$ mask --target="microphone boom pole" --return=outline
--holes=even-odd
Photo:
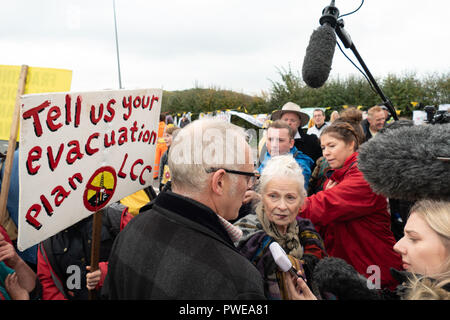
[[[335,6],[335,0],[332,0],[330,5],[325,8],[322,13],[322,16],[319,21],[322,26],[325,23],[329,24],[330,26],[334,28],[337,35],[342,42],[346,48],[350,48],[353,53],[364,70],[369,80],[383,101],[383,103],[389,110],[394,119],[394,120],[398,121],[398,117],[394,107],[390,99],[386,97],[369,70],[364,61],[357,50],[354,44],[349,35],[344,28],[344,23],[343,19],[337,20],[339,14],[339,10]]]

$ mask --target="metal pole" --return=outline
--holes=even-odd
[[[122,89],[121,76],[120,68],[119,51],[118,39],[117,30],[116,13],[115,4],[115,0],[113,0],[114,19],[115,31],[116,48],[117,58],[118,69],[119,83],[119,88]]]

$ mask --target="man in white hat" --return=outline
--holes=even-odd
[[[314,161],[314,165],[312,166],[311,170],[313,170],[317,159],[322,156],[322,152],[318,138],[314,135],[309,135],[301,129],[308,123],[309,119],[309,115],[302,112],[300,106],[292,102],[287,102],[282,108],[281,110],[278,110],[272,113],[272,120],[276,120],[280,119],[288,123],[291,128],[296,132],[295,137],[295,147],[302,152],[307,155]]]

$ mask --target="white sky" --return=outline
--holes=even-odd
[[[290,68],[300,72],[311,32],[318,27],[322,10],[331,0],[146,0],[116,0],[116,5],[122,84],[123,88],[162,88],[166,90],[184,90],[195,86],[227,89],[250,94],[260,94],[262,90],[268,92],[271,86],[270,80],[280,81],[276,68]],[[72,91],[88,91],[119,88],[114,29],[113,0],[0,0],[0,64],[69,69],[73,71]],[[344,17],[345,28],[352,38],[360,54],[375,77],[384,77],[389,73],[415,72],[419,75],[450,71],[448,17],[450,2],[446,0],[367,0],[357,13]],[[330,78],[359,73],[336,47]],[[342,15],[359,7],[361,0],[336,0],[336,5]],[[356,62],[354,55],[347,48],[346,53]]]

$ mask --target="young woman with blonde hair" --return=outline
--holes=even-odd
[[[415,203],[410,212],[410,215],[404,230],[405,234],[403,238],[398,241],[393,249],[402,256],[403,269],[409,272],[405,286],[405,294],[402,298],[410,300],[423,300],[450,299],[450,201],[421,200]]]

